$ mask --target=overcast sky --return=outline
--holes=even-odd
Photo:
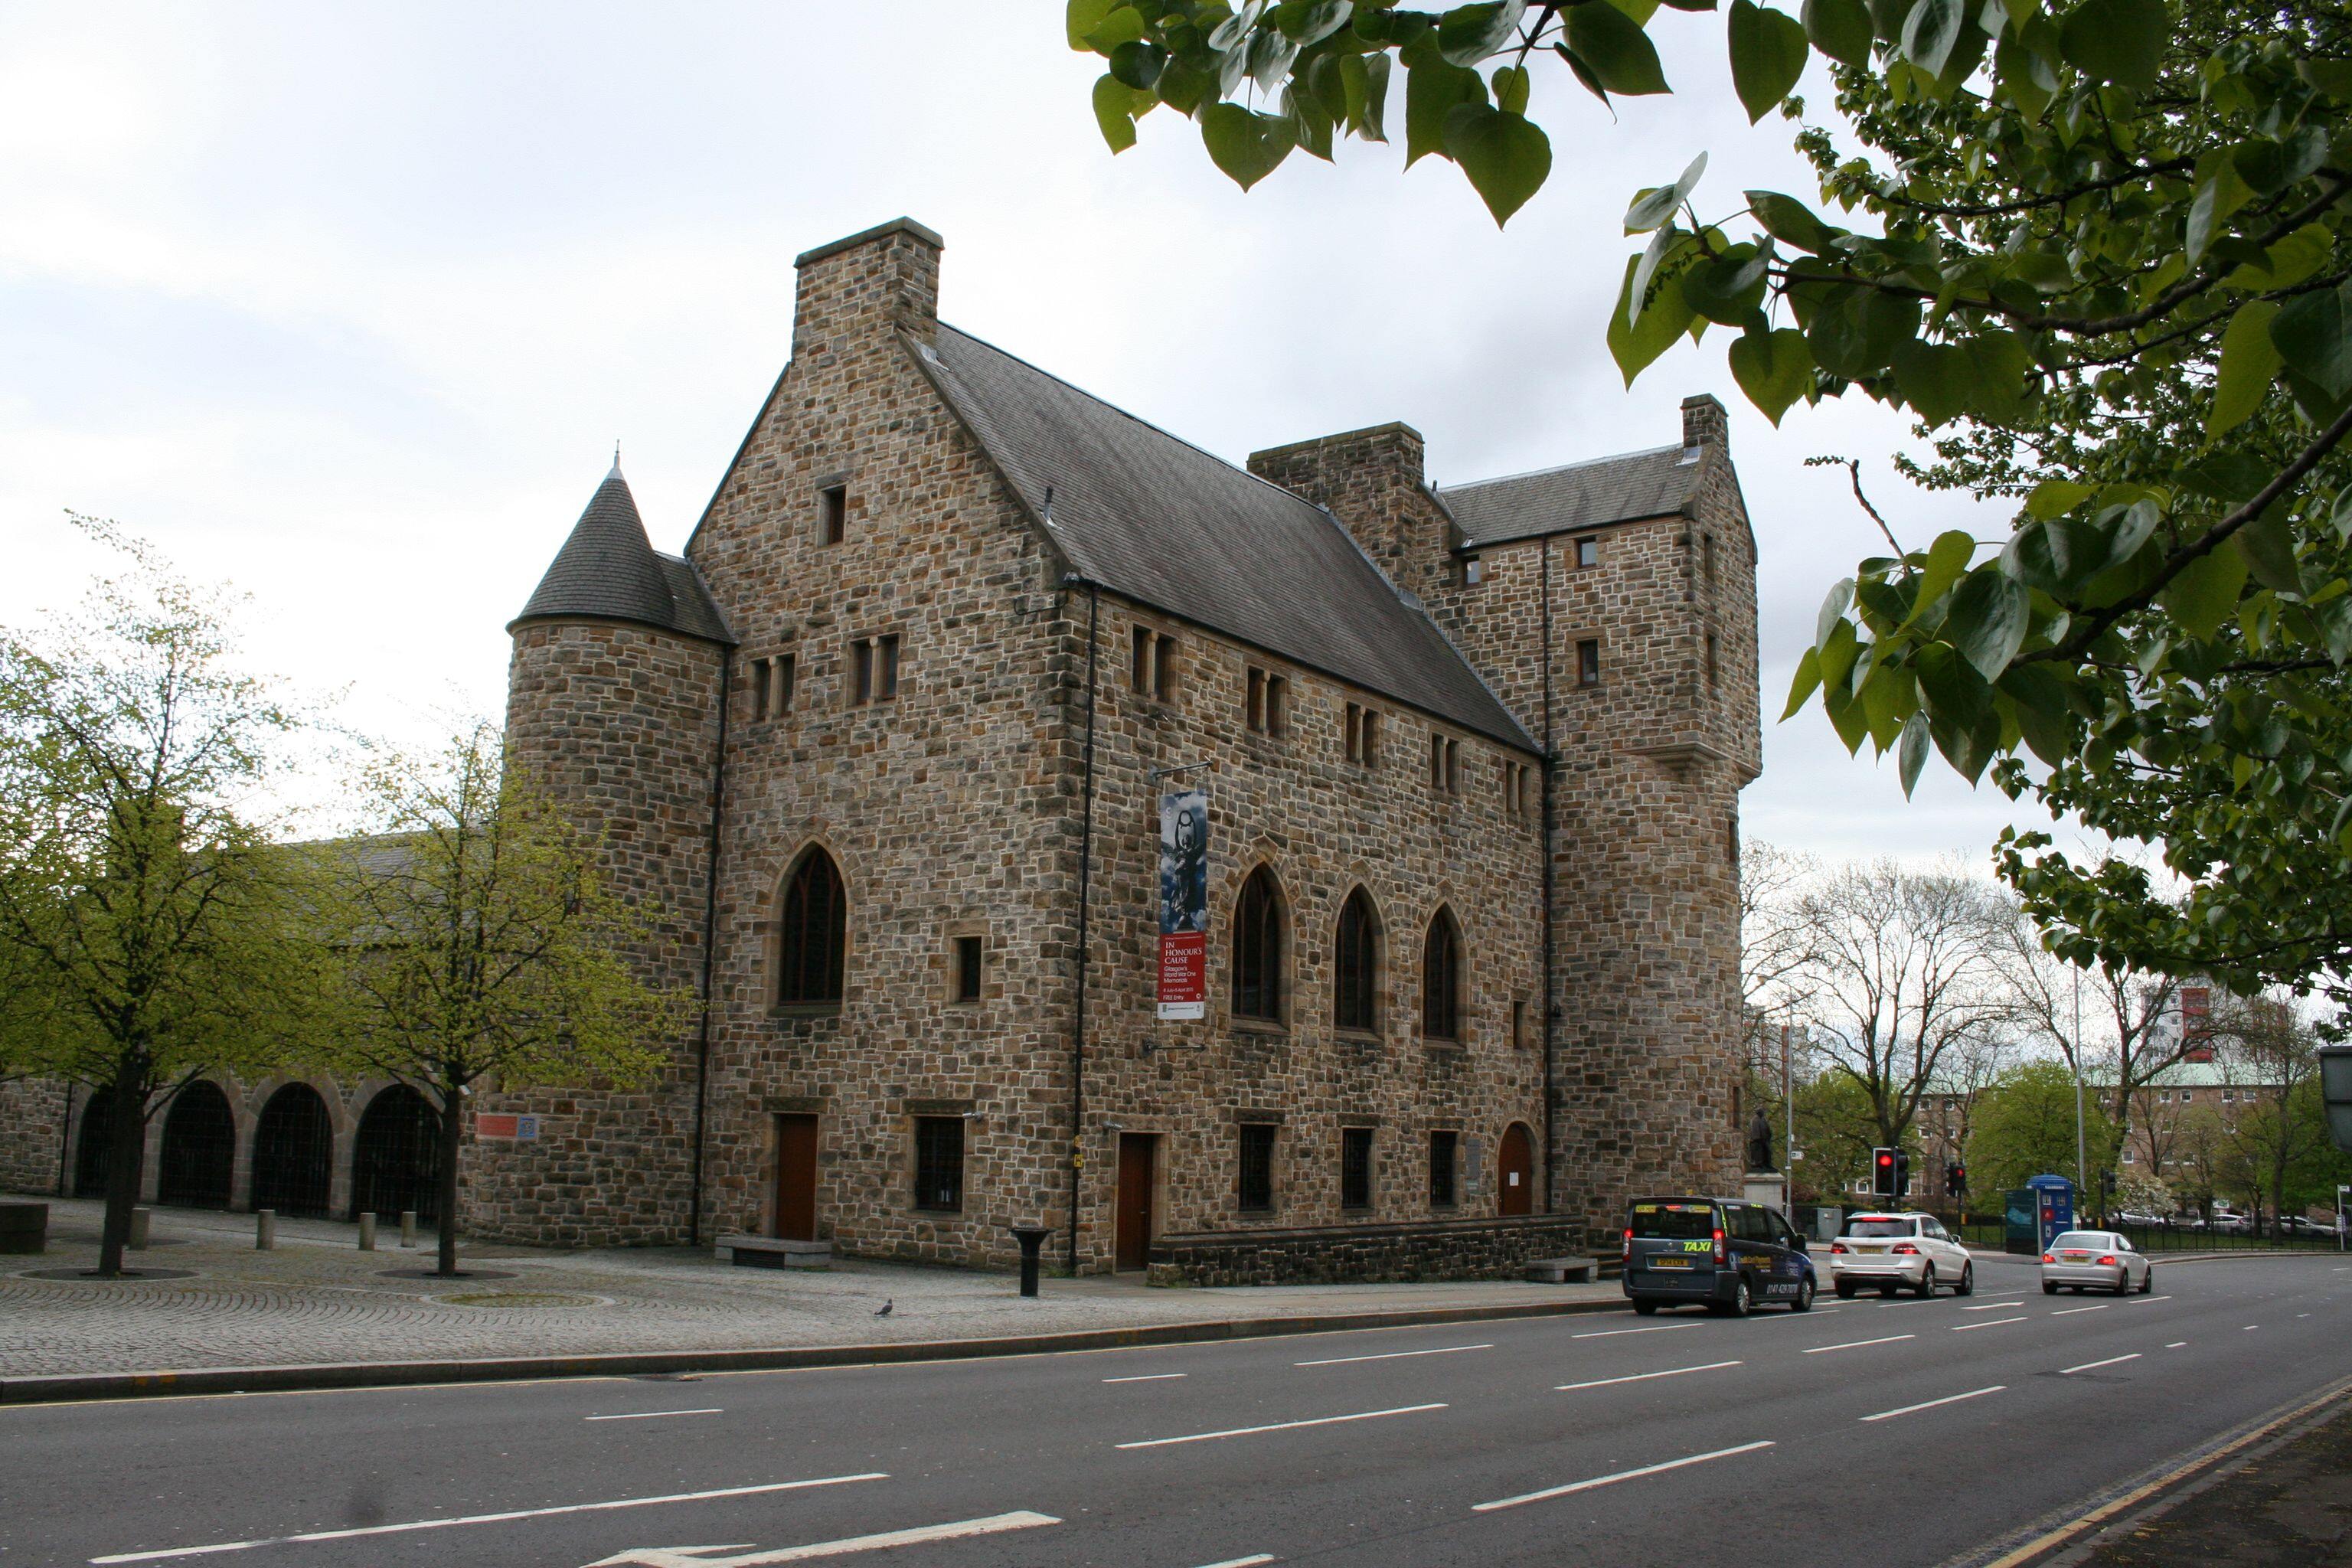
[[[1878,543],[1836,471],[1801,468],[1812,453],[1854,455],[1909,546],[1954,525],[2004,537],[2002,512],[1907,489],[1888,465],[1908,426],[1868,404],[1793,411],[1777,433],[1737,393],[1716,340],[1672,352],[1627,393],[1601,340],[1628,244],[1618,221],[1631,193],[1710,153],[1701,211],[1728,213],[1750,185],[1814,195],[1782,121],[1750,129],[1727,86],[1719,16],[1661,11],[1654,26],[1677,96],[1601,107],[1559,70],[1538,69],[1536,106],[1556,149],[1550,184],[1502,233],[1454,168],[1433,160],[1401,174],[1402,148],[1348,143],[1336,168],[1299,154],[1246,195],[1209,165],[1194,128],[1162,110],[1116,160],[1094,132],[1087,94],[1100,63],[1065,49],[1057,0],[982,5],[139,6],[11,1],[0,18],[0,621],[20,626],[74,598],[97,560],[63,523],[67,509],[113,517],[199,574],[249,591],[254,661],[338,699],[344,722],[413,741],[452,708],[500,711],[510,618],[604,473],[614,440],[657,548],[677,550],[787,355],[795,253],[903,213],[943,234],[942,316],[1236,462],[1254,448],[1397,418],[1422,429],[1438,483],[1519,471],[1675,440],[1685,393],[1722,396],[1760,550],[1765,707],[1775,717],[1824,589]],[[1936,770],[1906,805],[1891,767],[1849,759],[1816,711],[1766,730],[1766,773],[1744,797],[1749,836],[1830,856],[1958,854],[1978,868],[2011,805]]]

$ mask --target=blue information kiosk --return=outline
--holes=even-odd
[[[2026,1186],[2005,1194],[2005,1251],[2015,1256],[2032,1256],[2044,1252],[2054,1237],[2074,1226],[2074,1184],[2060,1175],[2045,1174],[2031,1178]]]

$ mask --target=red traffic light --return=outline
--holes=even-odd
[[[1880,1151],[1877,1156],[1877,1163],[1882,1167],[1891,1167],[1894,1163],[1894,1154],[1889,1151]]]

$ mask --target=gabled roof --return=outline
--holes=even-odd
[[[1527,474],[1441,488],[1437,494],[1463,530],[1468,548],[1683,512],[1695,499],[1701,466],[1701,448],[1672,446],[1604,458]]]
[[[631,622],[719,643],[733,641],[709,591],[688,562],[653,551],[628,486],[616,464],[600,485],[522,611],[508,628],[531,621],[559,618],[586,618]]]
[[[915,347],[919,362],[1032,512],[1049,516],[1049,532],[1076,572],[1103,587],[1529,752],[1540,748],[1429,616],[1385,577],[1337,521],[1321,509],[955,329],[941,325],[932,344]]]

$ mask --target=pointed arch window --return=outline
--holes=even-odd
[[[1462,952],[1458,928],[1449,910],[1442,907],[1432,920],[1425,942],[1423,966],[1423,1037],[1449,1041],[1460,1039]]]
[[[787,879],[782,899],[776,1002],[790,1005],[837,1005],[843,1000],[846,917],[845,889],[836,865],[824,849],[813,847],[801,858]]]
[[[1244,880],[1235,903],[1232,981],[1232,1007],[1234,1017],[1265,1022],[1281,1021],[1284,915],[1280,892],[1270,869],[1261,865]]]
[[[1334,1025],[1339,1029],[1369,1032],[1377,1031],[1378,921],[1370,896],[1360,886],[1351,891],[1341,909],[1337,930],[1334,961]]]

